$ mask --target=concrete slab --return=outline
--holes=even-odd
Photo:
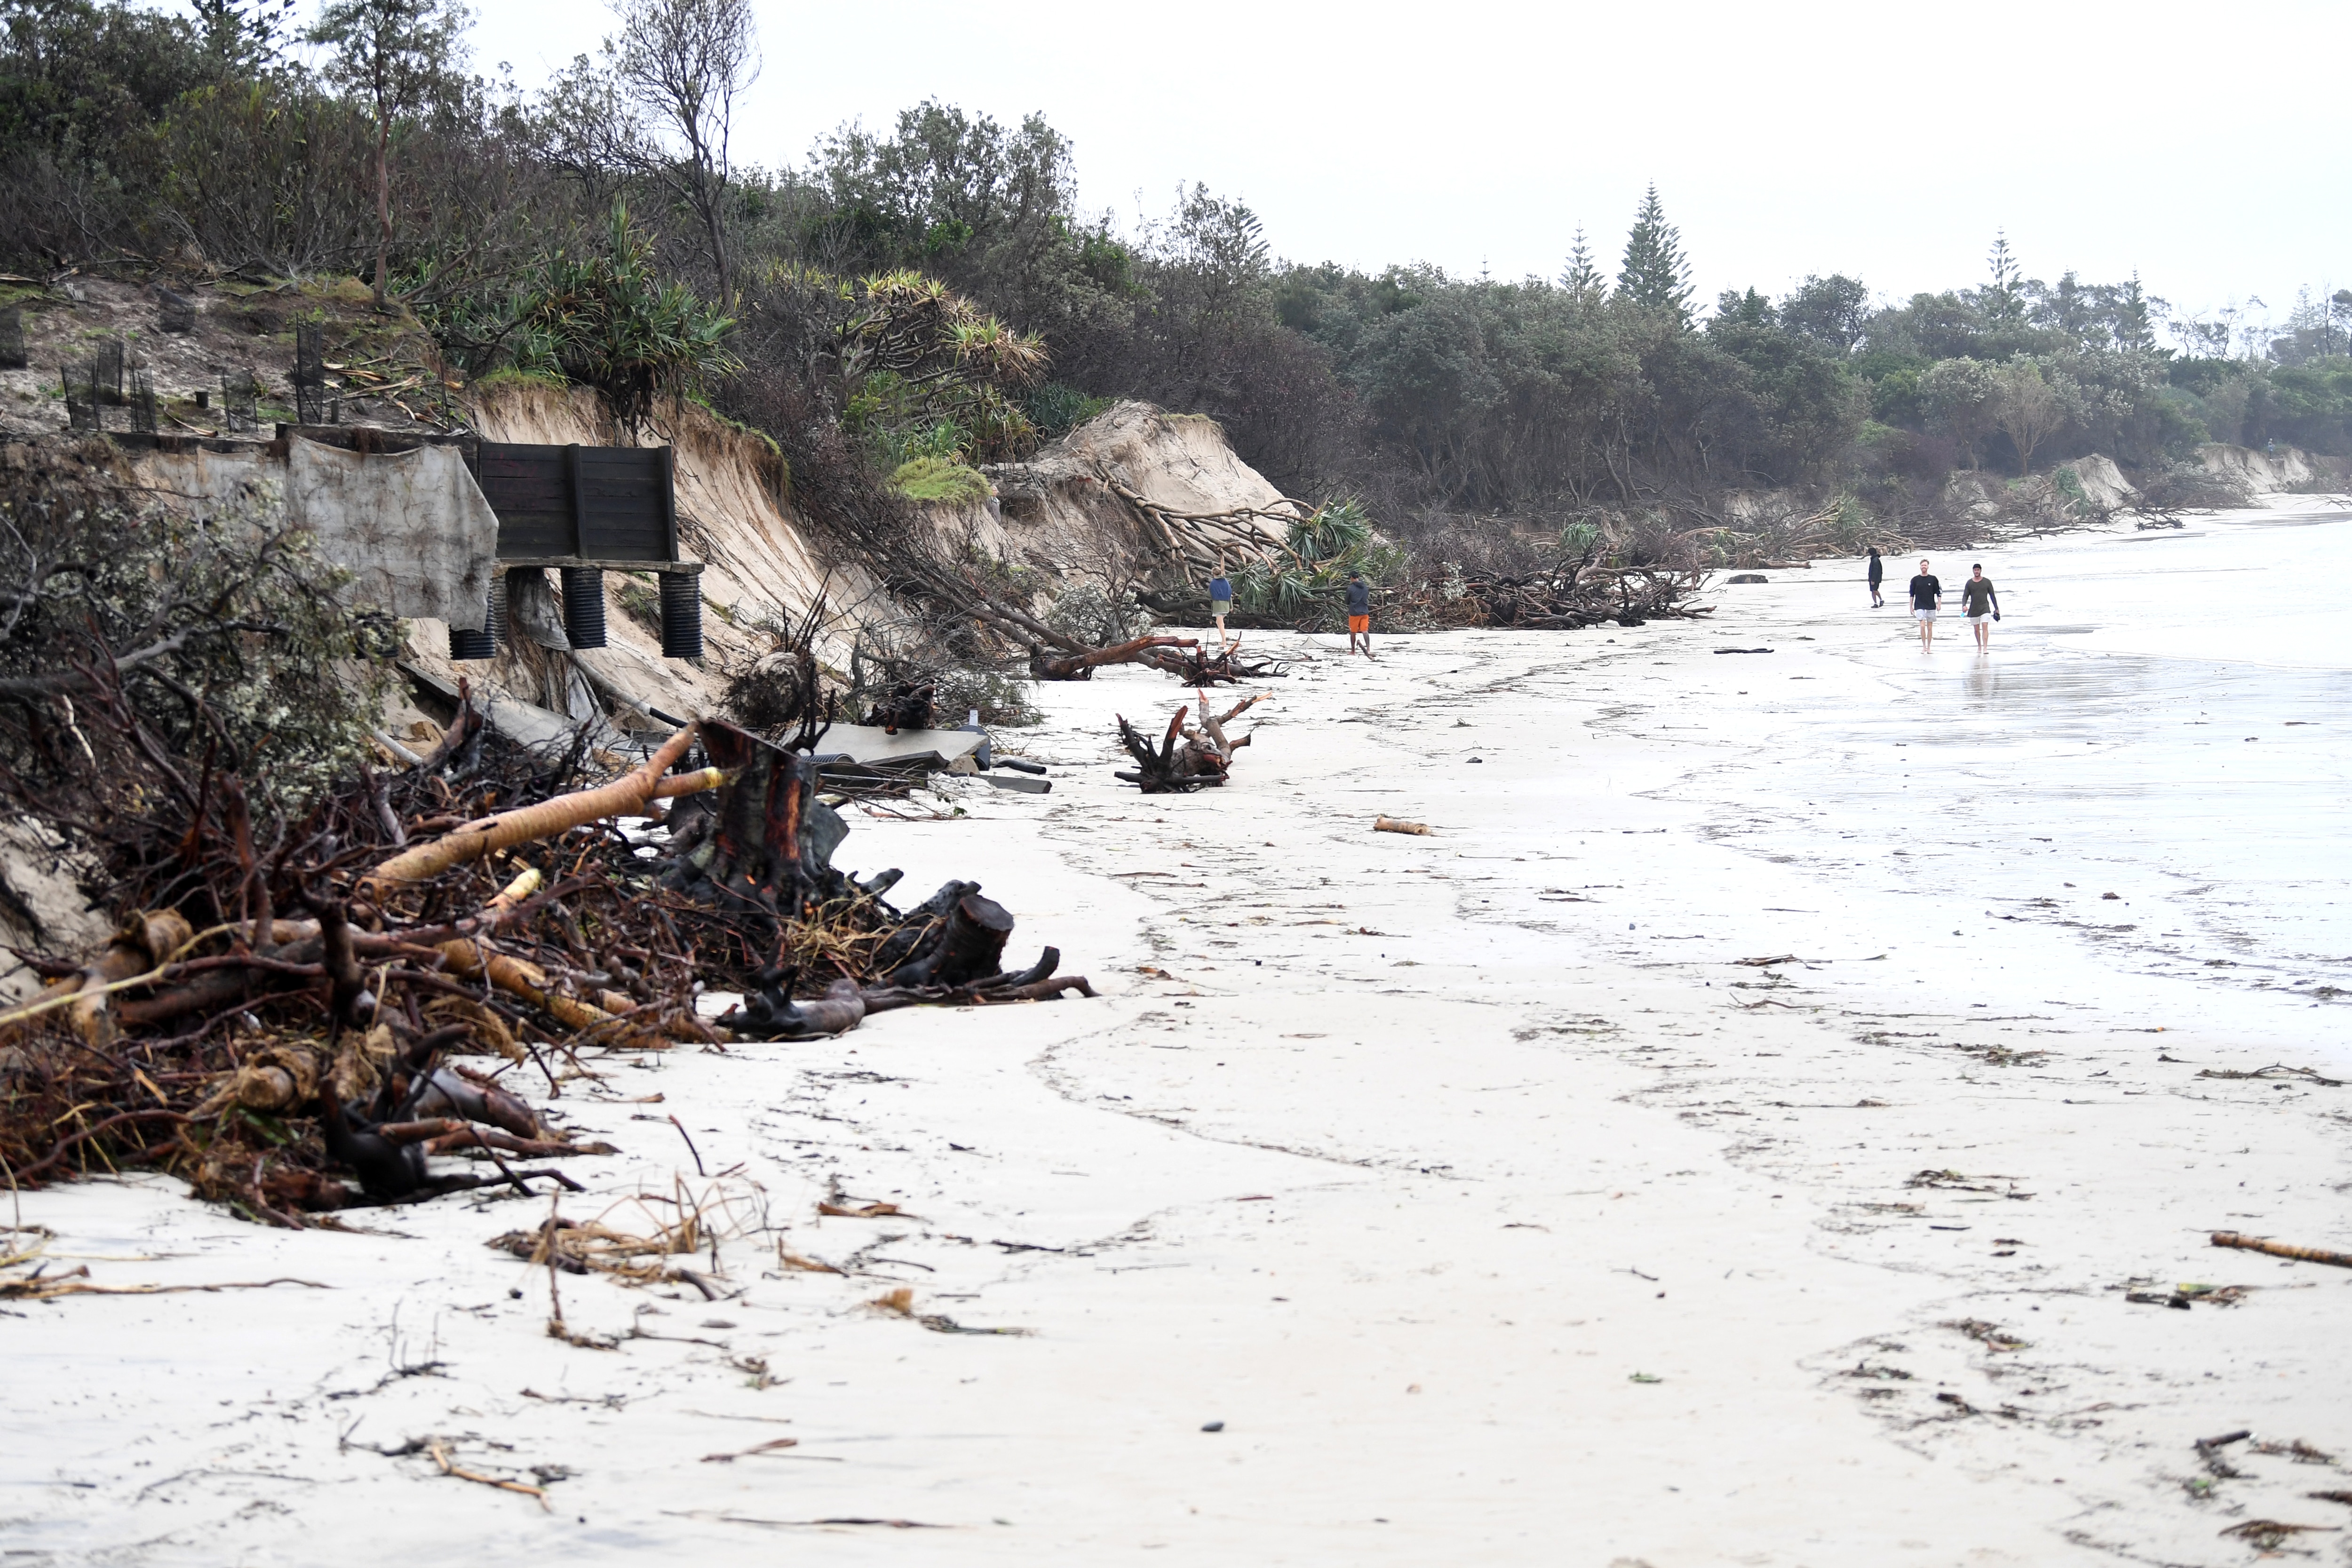
[[[818,741],[816,753],[820,760],[840,757],[866,764],[913,762],[928,755],[940,767],[975,751],[986,738],[983,734],[967,730],[901,730],[894,735],[877,726],[835,724]]]

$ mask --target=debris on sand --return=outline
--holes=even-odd
[[[1236,752],[1250,744],[1254,735],[1229,738],[1223,726],[1271,695],[1263,693],[1237,703],[1220,715],[1212,714],[1203,692],[1195,692],[1202,721],[1197,727],[1184,724],[1191,705],[1177,708],[1156,751],[1122,715],[1117,717],[1120,741],[1139,766],[1134,770],[1119,770],[1115,776],[1138,785],[1144,794],[1183,793],[1224,784]]]
[[[96,955],[40,957],[47,990],[0,1015],[0,1152],[20,1183],[132,1166],[172,1171],[247,1216],[289,1227],[357,1203],[402,1203],[485,1185],[581,1187],[548,1161],[614,1152],[575,1138],[514,1092],[529,1070],[557,1097],[567,1081],[598,1077],[593,1057],[740,1039],[810,1040],[853,1029],[869,1014],[908,1005],[1045,1000],[1093,993],[1083,977],[1059,975],[1055,949],[1016,973],[1001,967],[1013,917],[971,882],[954,881],[905,913],[884,901],[895,871],[857,883],[830,863],[848,826],[816,797],[817,763],[713,719],[681,728],[636,766],[588,788],[552,792],[520,749],[488,745],[462,712],[437,764],[387,776],[365,769],[320,798],[302,819],[258,821],[246,781],[218,765],[192,781],[139,747],[146,730],[134,708],[100,694],[86,702],[80,727],[100,736],[148,809],[80,826],[106,852],[135,911]],[[604,1268],[637,1256],[617,1237],[578,1226],[531,1246],[542,1261]],[[698,1016],[696,994],[706,984],[739,990],[749,1001],[713,1023]],[[495,1173],[436,1169],[433,1155],[485,1162]]]

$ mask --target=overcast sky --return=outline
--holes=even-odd
[[[2345,0],[2237,0],[2237,4],[2011,0],[1927,5],[1801,0],[1797,3],[1323,5],[1197,0],[1182,7],[1093,3],[818,5],[757,0],[766,67],[736,136],[739,160],[799,165],[818,136],[847,120],[879,128],[927,96],[1012,122],[1035,110],[1072,141],[1087,206],[1164,214],[1179,183],[1199,181],[1255,208],[1277,255],[1370,267],[1423,259],[1462,274],[1556,276],[1580,222],[1613,270],[1631,214],[1652,180],[1683,236],[1703,300],[1735,285],[1778,292],[1810,272],[1846,271],[1886,296],[1977,283],[1995,229],[2004,228],[2030,276],[2115,280],[2137,268],[2152,290],[2192,313],[2258,293],[2282,316],[2299,285],[2352,285],[2352,4]],[[611,18],[596,0],[478,0],[478,64],[509,62],[527,89],[601,39]]]

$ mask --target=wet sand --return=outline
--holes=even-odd
[[[10,1306],[0,1533],[21,1560],[270,1563],[439,1555],[818,1561],[1946,1564],[2246,1562],[2245,1521],[2352,1526],[2343,1468],[2249,1450],[2263,1439],[2352,1454],[2342,1329],[2352,1273],[2210,1247],[2218,1227],[2351,1248],[2352,1088],[2247,1074],[2277,1064],[2352,1079],[2344,712],[2352,642],[2328,632],[2352,517],[2305,498],[2160,534],[2083,536],[1984,556],[2007,613],[1984,659],[1954,616],[1925,656],[1898,608],[1872,613],[1851,563],[1720,590],[1715,621],[1568,635],[1484,633],[1381,640],[1369,667],[1328,638],[1252,638],[1303,655],[1224,792],[1146,800],[1111,781],[1110,714],[1160,718],[1183,693],[1135,671],[1042,693],[1052,721],[1012,742],[1056,767],[1045,798],[961,785],[961,821],[856,820],[843,862],[979,879],[1020,917],[1015,959],[1052,941],[1103,1000],[879,1019],[843,1041],[619,1062],[557,1103],[626,1154],[571,1163],[584,1218],[635,1193],[715,1193],[742,1222],[718,1250],[731,1300],[564,1278],[565,1321],[611,1351],[547,1338],[547,1279],[481,1243],[547,1212],[502,1199],[354,1215],[381,1236],[268,1233],[190,1203],[171,1182],[97,1183],[26,1195],[23,1215],[103,1284],[307,1279],[329,1286]],[[460,1467],[549,1487],[551,1510],[376,1451],[435,1435]],[[816,1215],[832,1193],[903,1208],[877,1222]],[[2183,1282],[2248,1288],[2235,1305],[2162,1305]],[[2193,1442],[2244,1428],[2225,1479],[2210,1475]],[[1378,812],[1429,821],[1429,838],[1370,833]],[[865,1303],[901,1285],[933,1328]],[[2344,1532],[2287,1542],[2338,1558]],[[692,1131],[707,1179],[664,1116]]]

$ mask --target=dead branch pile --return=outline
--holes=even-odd
[[[1533,629],[1576,629],[1606,624],[1633,628],[1653,619],[1692,618],[1710,614],[1713,606],[1688,602],[1706,583],[1704,572],[1658,566],[1609,568],[1564,563],[1525,574],[1469,576],[1423,587],[1412,595],[1424,602],[1415,606],[1441,624],[1524,627]]]
[[[402,1203],[477,1185],[571,1179],[532,1162],[613,1152],[574,1140],[518,1093],[528,1078],[559,1099],[570,1085],[598,1086],[600,1058],[739,1039],[814,1038],[856,1026],[867,1013],[924,1003],[1021,1001],[1093,993],[1082,977],[1058,976],[1055,949],[1018,973],[1001,970],[1012,915],[962,881],[904,915],[882,900],[895,871],[856,884],[829,863],[848,828],[816,795],[815,763],[716,720],[680,731],[636,768],[587,789],[561,791],[578,757],[557,773],[482,731],[468,705],[427,764],[388,776],[365,768],[298,818],[256,811],[247,784],[215,752],[192,769],[171,757],[100,666],[89,666],[76,727],[113,764],[50,818],[103,858],[131,914],[100,953],[28,955],[50,986],[31,1001],[0,1011],[0,1159],[18,1183],[133,1167],[169,1170],[249,1216],[289,1226],[357,1202]],[[750,1004],[716,1025],[697,1016],[702,986],[749,993]],[[495,1174],[437,1169],[436,1154],[488,1161]],[[793,999],[802,976],[827,987],[821,1000]],[[667,798],[687,803],[656,822]]]
[[[1190,793],[1202,788],[1222,786],[1226,781],[1234,754],[1252,742],[1255,733],[1230,739],[1223,727],[1271,694],[1247,698],[1221,715],[1212,715],[1204,692],[1195,692],[1201,721],[1197,727],[1185,724],[1191,705],[1178,707],[1156,749],[1123,716],[1117,716],[1120,742],[1137,763],[1137,769],[1118,771],[1116,777],[1139,786],[1142,793]]]

